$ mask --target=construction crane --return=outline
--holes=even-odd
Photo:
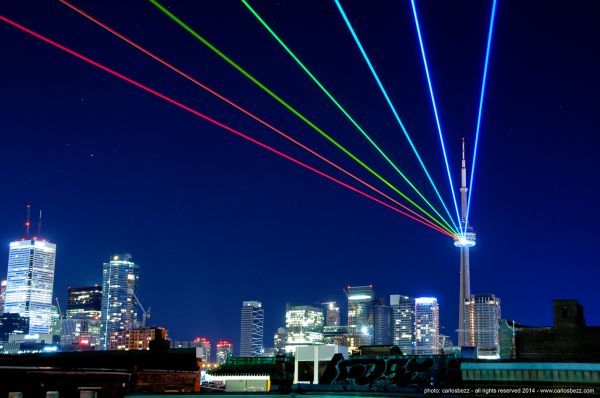
[[[131,289],[128,289],[128,293],[132,296],[142,312],[142,322],[141,324],[142,328],[145,328],[147,319],[150,318],[151,313],[151,309],[150,307],[146,310],[139,299],[135,293],[133,289],[129,288]]]

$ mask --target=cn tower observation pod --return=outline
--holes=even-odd
[[[460,237],[454,241],[454,246],[462,248],[470,248],[475,246],[476,244],[476,238],[474,233],[469,233],[469,232],[464,236]]]

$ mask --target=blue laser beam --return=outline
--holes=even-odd
[[[415,0],[411,0],[411,4],[418,38],[426,76],[430,95],[437,128],[438,134],[445,163],[449,185],[456,213],[458,224],[461,229],[461,235],[464,235],[460,220],[460,214],[458,209],[457,200],[454,187],[453,187],[451,174],[442,130],[440,119],[438,114],[432,82],[429,71],[428,64],[423,41],[416,7]]]
[[[468,225],[473,186],[474,174],[477,156],[478,145],[481,123],[483,106],[486,84],[488,67],[491,49],[491,44],[493,35],[493,31],[495,19],[497,0],[493,0],[487,43],[482,82],[478,113],[475,136],[475,141],[473,153],[473,158],[470,176],[467,206],[465,221],[465,232]]]
[[[373,76],[394,116],[402,130],[411,147],[435,192],[456,230],[459,230],[442,197],[427,169],[418,151],[412,141],[394,106],[383,85],[370,60],[351,24],[339,1],[340,0],[335,0],[335,3],[343,19],[355,42],[367,64]]]

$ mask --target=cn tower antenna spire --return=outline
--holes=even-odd
[[[461,199],[461,219],[463,224],[462,228],[465,234],[468,226],[465,225],[466,219],[466,215],[468,199],[467,192],[468,192],[467,183],[466,157],[465,152],[465,140],[466,139],[462,138],[462,151],[461,174],[461,185],[460,189]]]

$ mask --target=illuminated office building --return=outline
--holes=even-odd
[[[167,340],[167,330],[162,327],[153,327],[149,328],[127,329],[115,331],[111,333],[108,349],[111,350],[150,350],[150,342],[158,337],[163,340]]]
[[[232,344],[228,341],[224,340],[217,342],[217,348],[216,355],[217,363],[221,364],[225,363],[227,357],[233,355],[233,348]]]
[[[69,287],[68,289],[66,313],[66,318],[72,318],[78,315],[83,315],[83,317],[93,319],[100,319],[102,298],[102,286],[98,285],[92,285],[94,286],[76,287]]]
[[[373,344],[374,321],[373,315],[373,307],[374,293],[372,285],[367,286],[349,286],[344,290],[348,299],[348,333],[356,336],[356,342],[357,346],[364,345],[369,345]]]
[[[276,355],[283,354],[285,353],[285,348],[287,332],[285,328],[281,327],[279,327],[274,335],[273,349],[273,353]]]
[[[61,346],[64,351],[75,351],[100,349],[101,321],[97,319],[88,318],[81,314],[78,314],[73,317],[61,320],[61,338],[60,342]]]
[[[321,303],[323,309],[325,326],[334,327],[341,325],[340,310],[339,306],[337,306],[335,301],[331,301],[327,302]]]
[[[16,313],[29,319],[29,334],[48,334],[51,326],[51,313],[56,251],[56,245],[46,241],[33,239],[10,242],[4,310],[3,313]]]
[[[138,308],[134,296],[139,296],[139,265],[134,263],[130,255],[113,255],[108,262],[103,264],[103,275],[101,309],[101,345],[105,350],[117,343],[111,344],[109,340],[112,336],[116,336],[115,332],[131,329],[137,327],[138,323]]]
[[[306,345],[316,345],[323,344],[323,330],[324,318],[323,313],[320,308],[305,305],[301,306],[296,306],[288,304],[286,307],[286,336],[285,351],[293,351],[293,346]]]
[[[476,294],[470,296],[470,300],[466,304],[466,320],[469,326],[466,335],[466,344],[472,346],[477,347],[477,354],[479,358],[495,359],[499,358],[499,323],[501,315],[500,299],[492,294]]]
[[[439,306],[436,298],[422,297],[415,299],[415,354],[422,355],[430,355],[439,354]]]
[[[409,355],[414,354],[415,350],[415,298],[402,295],[395,294],[390,296],[390,303],[392,311],[392,330],[393,344],[399,347],[403,353]]]
[[[241,312],[241,327],[240,350],[240,356],[245,357],[250,357],[261,356],[264,352],[263,342],[264,334],[264,310],[262,307],[262,303],[258,301],[243,301]]]
[[[374,322],[373,343],[375,345],[390,345],[393,343],[392,312],[391,306],[387,305],[383,299],[375,299],[373,305],[373,318]]]
[[[6,280],[2,280],[1,282],[0,280],[0,317],[3,313],[5,298],[5,293],[7,281]]]
[[[194,343],[200,344],[197,346],[202,348],[201,360],[202,358],[203,363],[210,363],[211,361],[211,352],[212,346],[211,342],[207,339],[203,337],[197,337],[194,339]]]

